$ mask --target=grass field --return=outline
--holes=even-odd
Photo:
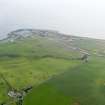
[[[75,66],[76,65],[78,64],[75,62],[68,61],[61,59],[45,58],[37,60],[33,59],[21,58],[14,59],[6,58],[8,59],[3,60],[5,59],[0,59],[0,71],[6,78],[11,84],[14,87],[18,89],[23,88],[23,87],[33,85],[37,85],[45,80],[46,80],[51,77],[51,76],[56,75],[63,72],[69,68],[71,67],[71,68]],[[5,94],[6,88],[5,91],[4,90],[4,86],[5,88],[7,87],[6,84],[1,84],[5,82],[2,81],[1,83],[0,95],[1,100],[8,95],[7,94],[6,92]]]
[[[16,89],[20,89],[25,87],[27,86],[34,85],[34,87],[32,91],[26,96],[24,101],[24,105],[78,105],[104,105],[105,103],[105,71],[104,44],[105,42],[100,40],[86,39],[84,39],[80,40],[77,36],[77,39],[73,41],[72,45],[76,45],[73,47],[76,47],[84,49],[88,51],[91,55],[89,58],[89,62],[85,63],[85,62],[74,59],[74,60],[71,58],[78,58],[82,55],[79,51],[68,49],[65,47],[59,42],[52,40],[50,40],[36,36],[35,38],[27,38],[19,40],[17,40],[14,42],[0,42],[0,73],[2,73],[12,86],[16,88]],[[7,91],[8,87],[2,79],[1,77],[0,80],[0,103],[7,101],[9,98],[7,95]],[[103,57],[95,55],[94,53],[99,53],[103,55]]]
[[[33,91],[26,97],[25,104],[23,105],[29,105],[31,102],[31,105],[52,105],[104,105],[105,103],[105,66],[105,59],[103,58],[96,57],[92,57],[89,62],[85,64],[83,63],[78,65],[62,74],[47,81],[38,87],[33,89]]]
[[[19,89],[23,88],[27,86],[34,85],[36,86],[42,82],[43,82],[46,80],[47,80],[53,76],[60,74],[64,72],[69,68],[73,68],[75,66],[79,64],[79,61],[74,61],[67,59],[72,57],[72,55],[79,55],[79,53],[67,50],[64,49],[59,43],[55,43],[55,42],[40,38],[37,38],[33,39],[18,40],[15,42],[11,43],[9,42],[5,43],[1,42],[0,45],[0,71],[13,87]],[[0,103],[3,102],[7,101],[9,98],[7,95],[8,92],[7,91],[8,87],[2,79],[1,77],[0,80]]]

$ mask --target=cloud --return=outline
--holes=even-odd
[[[105,27],[104,21],[105,23],[105,1],[103,0],[0,0],[0,28],[0,35],[3,36],[9,32],[16,29],[21,28],[38,28],[59,30],[62,32],[76,35],[93,37],[100,38],[100,35],[102,38],[105,32],[104,26]],[[87,34],[87,33],[91,33],[92,34]],[[103,33],[102,35],[100,34]]]

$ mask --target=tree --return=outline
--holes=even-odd
[[[88,62],[88,54],[84,54],[81,58],[81,60],[86,61],[84,62]]]

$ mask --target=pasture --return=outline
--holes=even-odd
[[[26,97],[25,104],[23,105],[29,105],[30,102],[31,104],[32,105],[36,105],[34,104],[41,105],[78,105],[104,105],[105,103],[105,58],[102,58],[93,56],[88,63],[80,63],[80,64],[75,66],[74,68],[70,68],[62,74],[59,75],[53,78],[52,78],[44,83],[40,85],[36,88],[34,88],[30,94]]]

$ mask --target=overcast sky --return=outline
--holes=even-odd
[[[74,35],[86,36],[98,38],[104,38],[105,40],[105,0],[0,0],[0,36],[3,36],[10,31],[22,28],[28,28],[45,29],[49,29],[58,30],[61,32]]]

